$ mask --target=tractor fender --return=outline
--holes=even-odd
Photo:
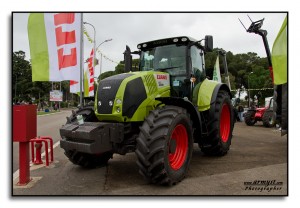
[[[221,90],[227,91],[230,96],[231,99],[232,97],[229,87],[225,84],[216,82],[211,80],[205,79],[201,84],[200,86],[196,86],[194,90],[193,97],[193,103],[194,103],[198,106],[198,110],[201,112],[208,110],[213,106],[217,98],[218,92]]]
[[[218,92],[221,90],[228,92],[229,96],[230,94],[230,100],[232,97],[232,95],[229,88],[226,84],[222,83],[218,83],[214,89],[211,100],[211,106],[214,102],[215,104],[215,102],[217,98]]]
[[[187,110],[190,115],[191,119],[193,123],[194,133],[194,139],[200,138],[199,137],[200,134],[201,136],[202,128],[202,124],[200,114],[198,110],[194,105],[194,104],[187,99],[175,97],[161,97],[157,98],[154,98],[159,101],[166,105],[171,105],[181,107]]]
[[[232,95],[229,88],[226,84],[222,83],[218,83],[215,87],[213,91],[212,98],[211,96],[210,109],[210,114],[213,114],[215,111],[215,104],[217,97],[219,91],[222,90],[228,92],[228,93],[230,97],[231,100],[232,96]]]

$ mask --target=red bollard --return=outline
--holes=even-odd
[[[53,150],[53,139],[49,136],[42,136],[41,139],[48,140],[50,143],[50,150],[51,152],[50,159],[51,157],[50,161],[53,162],[54,161]],[[47,154],[46,157],[47,159]]]
[[[19,181],[17,185],[22,186],[23,186],[27,184],[31,181],[30,175],[30,171],[29,160],[30,162],[29,153],[29,143],[27,142],[20,142],[19,145]]]
[[[36,157],[35,161],[33,157],[32,159],[33,163],[34,164],[36,165],[43,164],[43,162],[41,158],[41,154],[42,142],[36,142],[35,146],[34,144],[36,151]]]
[[[30,140],[31,144],[31,146],[32,162],[35,164],[41,164],[43,163],[41,159],[41,153],[42,141],[45,145],[45,149],[46,161],[46,166],[49,166],[49,162],[48,147],[48,141],[50,142],[51,154],[51,162],[53,162],[53,141],[51,137],[37,137],[39,138],[32,139]],[[35,147],[36,145],[36,160],[34,160],[34,150],[33,145],[36,141]]]

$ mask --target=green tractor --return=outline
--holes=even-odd
[[[203,153],[207,155],[222,156],[226,154],[230,148],[234,123],[234,115],[231,100],[232,96],[227,85],[206,79],[204,54],[213,50],[213,36],[206,36],[203,40],[198,41],[189,37],[183,36],[152,41],[138,44],[138,51],[131,52],[128,45],[124,53],[125,65],[125,73],[103,79],[99,84],[95,98],[94,106],[84,106],[67,118],[67,123],[60,130],[61,137],[60,146],[65,150],[65,154],[72,163],[85,167],[95,167],[104,166],[114,153],[124,155],[131,152],[135,152],[140,173],[149,181],[154,184],[171,185],[178,183],[185,177],[192,157],[194,143],[198,144]],[[131,72],[132,53],[140,55],[139,71]],[[83,117],[83,122],[77,119]],[[204,40],[205,45],[200,43]]]

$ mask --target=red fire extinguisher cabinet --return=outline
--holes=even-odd
[[[36,109],[37,109],[36,105],[17,105],[13,106],[13,141],[16,142],[29,142],[29,140],[35,138],[37,135],[37,113]]]

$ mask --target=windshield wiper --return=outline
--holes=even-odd
[[[178,66],[175,66],[171,67],[161,68],[155,69],[155,71],[164,70],[176,68],[178,68]]]

